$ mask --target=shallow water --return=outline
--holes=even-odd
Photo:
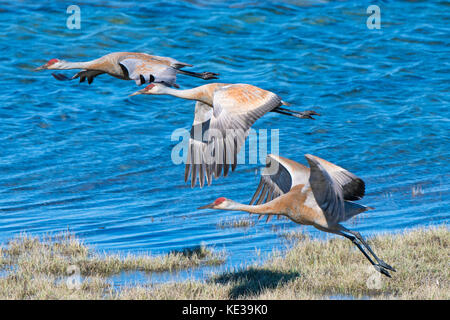
[[[434,1],[413,2],[381,1],[381,30],[369,30],[366,25],[368,2],[353,1],[331,2],[324,1],[246,2],[195,1],[143,2],[78,1],[81,11],[81,30],[66,28],[67,3],[57,1],[0,2],[0,47],[3,53],[0,83],[0,243],[23,231],[41,234],[69,229],[95,248],[109,252],[136,253],[147,251],[156,254],[204,243],[228,251],[226,269],[258,261],[273,249],[286,246],[279,236],[282,231],[302,230],[318,237],[326,236],[312,228],[302,228],[286,220],[260,223],[246,229],[219,229],[215,224],[227,218],[247,217],[247,214],[218,211],[200,211],[196,208],[223,196],[245,203],[249,201],[259,181],[258,164],[242,164],[228,178],[216,180],[211,187],[191,189],[183,180],[184,168],[171,162],[171,150],[179,141],[171,141],[171,133],[178,128],[189,129],[193,119],[193,103],[170,97],[127,97],[138,88],[132,83],[102,75],[92,85],[57,81],[47,72],[34,73],[32,69],[55,57],[76,61],[89,60],[113,51],[140,51],[174,58],[196,65],[191,70],[220,72],[220,82],[250,83],[275,92],[296,109],[314,109],[323,115],[316,121],[294,119],[270,113],[255,123],[254,129],[279,129],[280,155],[305,163],[304,153],[314,154],[347,168],[366,181],[366,197],[360,202],[377,208],[346,224],[367,235],[383,232],[397,232],[407,228],[448,223],[450,198],[449,145],[449,35],[448,2]],[[180,75],[177,82],[184,88],[201,85],[205,81]]]

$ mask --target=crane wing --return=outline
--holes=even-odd
[[[173,58],[169,57],[165,57],[152,55],[147,55],[152,59],[158,61],[162,62],[161,63],[169,65],[176,69],[180,69],[184,67],[192,67],[193,65],[187,63],[181,62]]]
[[[201,115],[201,126],[195,119],[191,132],[191,140],[188,157],[189,161],[200,161],[186,164],[185,178],[187,182],[190,170],[191,178],[191,187],[195,186],[197,173],[200,178],[200,186],[203,186],[203,177],[207,176],[208,186],[211,182],[211,176],[220,177],[223,169],[223,175],[227,177],[230,166],[234,172],[237,163],[237,156],[248,134],[250,128],[253,123],[267,112],[281,105],[281,99],[275,94],[250,85],[241,84],[225,85],[214,92],[213,108],[203,112],[199,110],[205,110],[203,104],[196,103],[196,119],[197,117],[197,109]],[[197,135],[194,139],[192,134]]]
[[[89,84],[91,84],[92,83],[94,78],[98,75],[106,73],[105,72],[97,70],[89,70],[83,69],[70,78],[60,73],[52,73],[52,77],[53,75],[55,79],[62,81],[66,81],[71,80],[78,78],[80,79],[79,81],[80,83],[84,82],[87,78]]]
[[[127,78],[135,80],[136,84],[141,85],[148,82],[155,82],[164,83],[170,86],[174,85],[176,80],[176,76],[177,72],[173,67],[157,62],[157,60],[148,59],[130,58],[126,58],[118,62]]]
[[[104,73],[103,71],[93,70],[84,70],[84,69],[74,75],[71,79],[71,80],[73,79],[80,78],[80,83],[85,81],[86,77],[88,81],[88,85],[92,83],[94,78],[99,75]]]
[[[237,164],[237,156],[254,122],[268,112],[281,105],[281,101],[280,97],[273,93],[250,85],[242,84],[236,84],[223,87],[215,91],[213,103],[213,113],[210,126],[208,144],[208,154],[211,158],[211,166],[216,178],[220,177],[223,167],[223,176],[228,175],[230,164],[233,172]]]
[[[363,197],[364,193],[364,182],[359,178],[348,171],[325,160],[315,156],[308,154],[305,156],[310,166],[310,172],[309,183],[315,198],[318,204],[325,214],[328,220],[336,223],[342,220],[345,216],[345,205],[344,200],[359,199]]]
[[[266,166],[262,172],[259,184],[250,202],[250,205],[255,204],[259,204],[268,202],[290,191],[295,186],[299,184],[307,185],[310,172],[309,168],[289,159],[271,154],[266,157]]]
[[[318,157],[313,156],[320,162],[322,166],[337,183],[342,187],[343,191],[343,196],[344,200],[353,201],[359,200],[363,198],[365,193],[365,184],[363,180],[345,169],[325,160]]]
[[[191,173],[191,187],[195,187],[198,173],[200,186],[202,188],[204,184],[205,172],[208,184],[208,186],[211,182],[211,173],[207,164],[205,157],[207,145],[206,135],[205,133],[209,128],[213,110],[210,106],[201,102],[197,102],[195,106],[194,122],[191,128],[188,151],[185,168],[185,181],[186,183]]]

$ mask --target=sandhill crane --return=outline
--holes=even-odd
[[[224,210],[242,211],[260,215],[268,215],[267,221],[273,216],[285,216],[296,223],[304,225],[311,225],[322,231],[341,235],[351,240],[378,271],[386,276],[391,277],[388,270],[397,271],[377,257],[370,247],[358,232],[350,230],[339,224],[358,214],[374,208],[367,207],[353,202],[362,198],[365,192],[365,185],[363,180],[346,170],[323,159],[309,154],[305,155],[310,167],[309,168],[289,159],[270,154],[266,159],[267,165],[262,173],[259,185],[248,206],[223,197],[218,198],[212,203],[199,208],[204,209],[208,208]],[[372,255],[376,262],[374,262],[364,248]]]
[[[178,73],[200,78],[207,80],[212,79],[217,79],[218,73],[205,72],[199,73],[181,70],[183,67],[191,67],[192,65],[178,61],[172,58],[166,57],[155,56],[144,53],[124,52],[114,52],[88,62],[72,62],[56,59],[51,59],[45,64],[35,69],[35,71],[44,70],[52,70],[83,69],[71,78],[69,78],[62,74],[53,73],[52,75],[59,80],[70,80],[79,78],[81,83],[87,79],[90,85],[94,78],[99,75],[105,73],[120,79],[127,80],[135,80],[136,84],[140,85],[149,82],[159,82],[171,86],[178,87],[175,82]]]
[[[169,95],[190,100],[196,100],[194,120],[191,130],[185,169],[185,183],[191,173],[191,187],[195,186],[198,174],[200,187],[203,187],[205,178],[210,186],[213,174],[216,179],[220,177],[223,167],[223,175],[228,176],[230,164],[233,172],[237,164],[237,155],[247,136],[250,128],[254,122],[268,112],[275,112],[300,118],[308,118],[313,119],[312,115],[320,115],[313,111],[295,111],[279,107],[287,104],[276,94],[248,84],[231,84],[213,83],[186,90],[178,90],[159,84],[152,84],[132,94]]]

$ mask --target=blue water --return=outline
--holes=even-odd
[[[114,51],[136,51],[171,57],[196,65],[190,70],[220,72],[220,82],[250,83],[275,92],[299,110],[313,109],[323,114],[316,121],[300,120],[270,113],[255,123],[254,129],[279,129],[280,155],[305,163],[303,153],[314,154],[347,168],[365,180],[367,193],[361,203],[377,208],[346,224],[367,235],[383,232],[398,232],[407,228],[449,223],[450,188],[449,171],[450,34],[449,3],[442,1],[405,2],[401,1],[339,1],[232,2],[225,1],[113,2],[99,1],[76,1],[81,9],[81,29],[68,29],[66,25],[68,1],[0,2],[0,46],[2,58],[0,75],[0,244],[22,231],[38,234],[53,233],[69,229],[94,248],[110,252],[129,253],[149,252],[156,254],[204,243],[228,251],[226,268],[247,264],[286,244],[278,237],[281,231],[302,230],[320,238],[327,236],[312,228],[302,227],[285,220],[261,222],[248,229],[219,229],[215,225],[226,218],[248,217],[244,212],[200,211],[195,208],[222,196],[247,203],[259,182],[258,164],[242,164],[228,178],[216,180],[211,187],[191,189],[183,180],[184,166],[172,164],[171,150],[179,141],[171,141],[172,131],[181,128],[189,129],[193,118],[193,102],[164,96],[127,96],[138,89],[132,81],[123,81],[104,75],[97,78],[92,85],[57,81],[47,72],[32,72],[34,68],[55,57],[73,61],[89,60]],[[366,9],[372,3],[381,7],[381,29],[368,30]],[[205,84],[203,80],[180,75],[177,82],[184,88]]]

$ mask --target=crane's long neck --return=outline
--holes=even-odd
[[[274,204],[269,202],[264,204],[258,205],[247,205],[239,203],[234,201],[228,200],[230,202],[225,209],[224,207],[223,210],[236,211],[242,211],[254,214],[265,215],[285,215],[285,213],[279,211],[274,205]]]
[[[90,69],[92,62],[76,62],[62,61],[58,64],[57,69],[65,70],[70,69]]]
[[[210,89],[209,91],[207,85],[185,90],[179,90],[168,87],[164,87],[163,92],[161,93],[189,100],[194,100],[199,101],[211,106],[213,105],[213,95]]]

